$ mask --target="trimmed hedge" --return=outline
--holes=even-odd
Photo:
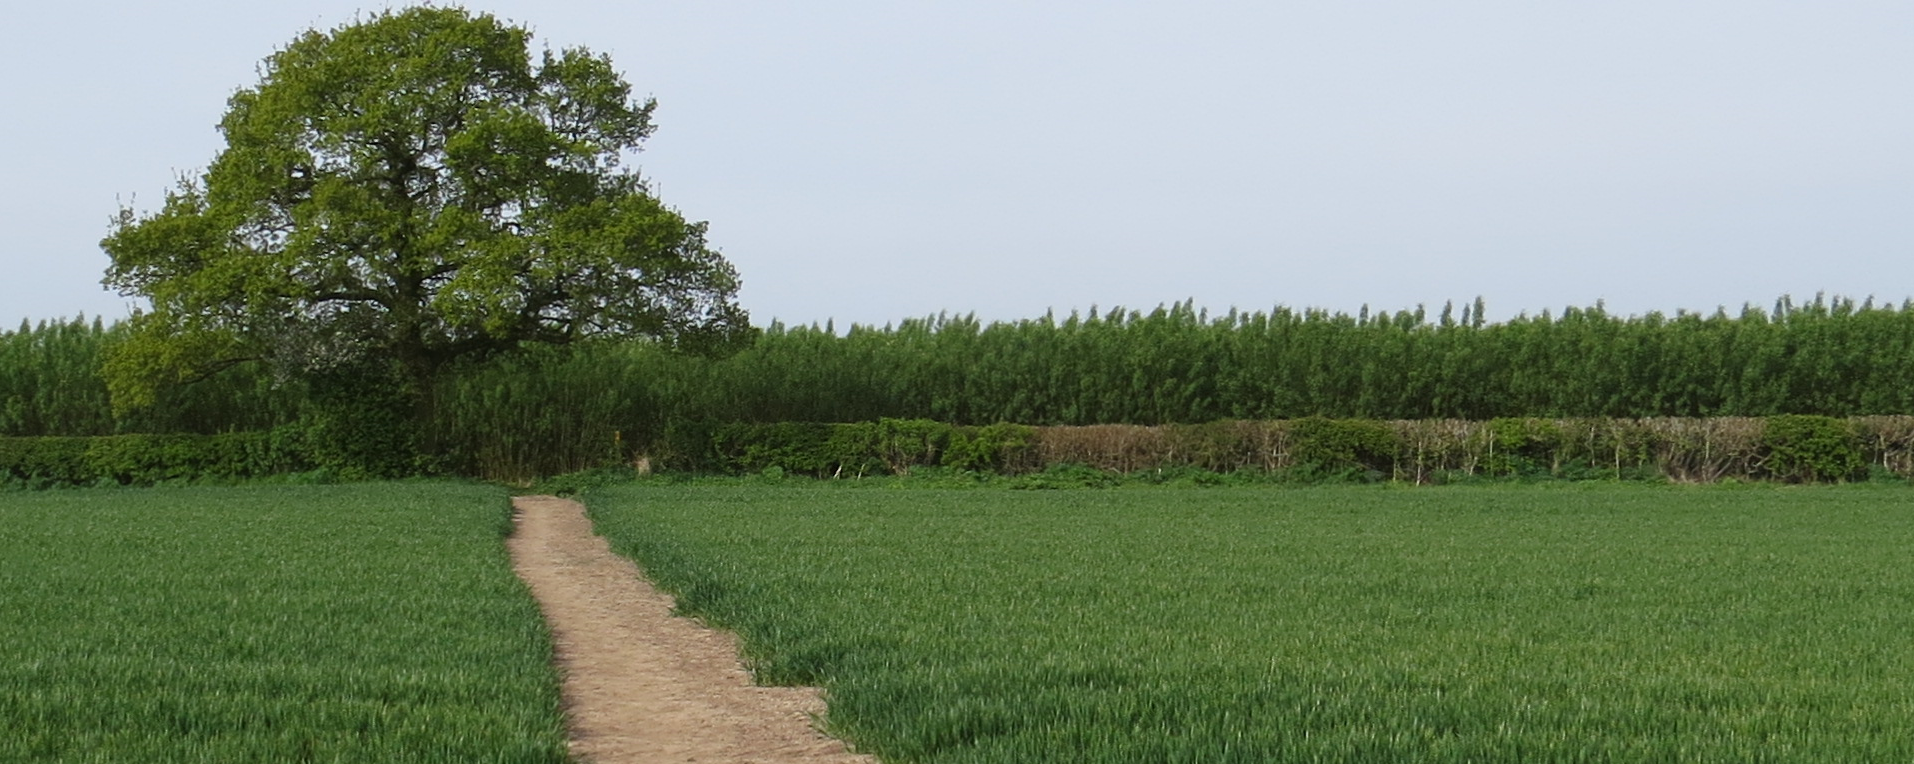
[[[1726,478],[1791,482],[1845,482],[1870,476],[1914,477],[1914,416],[1843,418],[1788,415],[1767,418],[1537,419],[1375,421],[1315,418],[1281,421],[1229,421],[1198,425],[956,426],[924,420],[895,420],[848,424],[800,423],[692,423],[672,426],[651,453],[665,469],[706,474],[786,474],[836,478],[905,473],[929,466],[1023,476],[1066,465],[1120,474],[1173,471],[1286,473],[1323,478],[1436,483],[1475,478],[1662,479],[1679,482],[1715,482]]]
[[[726,474],[750,474],[774,469],[780,473],[840,478],[884,474],[908,474],[913,468],[931,466],[994,472],[1024,471],[1037,428],[1007,423],[973,428],[925,420],[884,419],[865,423],[681,423],[668,428],[660,445],[662,466],[678,471]]]
[[[803,475],[827,479],[904,474],[926,467],[1005,475],[1035,475],[1066,467],[1111,474],[1265,473],[1299,479],[1440,483],[1474,478],[1659,479],[1681,482],[1711,482],[1728,479],[1792,482],[1840,482],[1877,477],[1914,478],[1914,416],[1838,418],[1788,415],[1767,418],[1537,419],[1377,421],[1315,418],[1281,421],[1226,421],[1200,425],[958,426],[922,419],[889,419],[858,423],[678,423],[642,452],[607,456],[689,473]],[[347,478],[362,474],[312,446],[312,430],[289,427],[271,431],[209,435],[139,435],[0,438],[0,486],[33,487],[120,485],[239,480],[323,469]],[[476,474],[488,480],[522,480],[530,465],[516,465],[511,475]]]
[[[313,470],[304,437],[297,430],[283,430],[218,434],[122,435],[87,437],[0,437],[0,484],[33,488],[108,485],[149,485],[168,482],[239,480]]]

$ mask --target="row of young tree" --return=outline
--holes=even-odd
[[[589,343],[499,355],[456,368],[437,383],[433,416],[418,437],[429,452],[458,465],[542,453],[567,463],[644,451],[675,426],[714,422],[853,422],[918,418],[970,426],[1009,422],[1037,425],[1158,424],[1321,417],[1387,420],[1488,419],[1507,417],[1760,417],[1785,414],[1848,416],[1914,413],[1914,307],[1818,298],[1802,305],[1783,298],[1771,310],[1623,317],[1593,306],[1485,323],[1479,302],[1460,311],[1346,314],[1282,308],[1211,316],[1187,304],[987,324],[970,317],[932,317],[888,327],[771,326],[741,351],[721,358],[682,354],[648,341]],[[228,432],[325,422],[345,432],[309,380],[278,378],[263,364],[241,365],[164,387],[154,405],[115,411],[98,371],[107,346],[125,339],[123,326],[76,319],[0,332],[0,435],[92,435],[133,432]],[[407,418],[369,412],[360,423],[383,430],[407,426]],[[377,407],[350,398],[337,403],[363,412]]]
[[[17,331],[0,331],[0,436],[93,436],[126,433],[215,433],[265,430],[297,420],[305,404],[305,387],[293,380],[277,380],[258,365],[238,367],[202,377],[179,378],[158,390],[153,405],[115,409],[101,371],[108,347],[127,338],[128,324],[81,318],[21,324]]]
[[[1857,415],[1914,412],[1914,306],[1819,298],[1802,305],[1784,297],[1770,311],[1747,306],[1738,313],[1616,316],[1597,306],[1485,323],[1480,301],[1459,311],[1346,314],[1282,308],[1211,316],[1187,303],[1146,312],[1123,310],[984,325],[970,317],[934,317],[883,329],[857,327],[841,338],[827,328],[774,326],[747,351],[706,367],[693,408],[755,421],[862,421],[881,416],[922,417],[964,425],[1006,421],[1036,424],[1185,423],[1231,419],[1264,420],[1317,416],[1378,419],[1484,419],[1519,416],[1559,417],[1760,416],[1779,414]]]

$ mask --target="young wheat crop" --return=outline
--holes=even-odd
[[[1020,492],[677,486],[609,488],[589,501],[602,531],[680,598],[680,608],[740,632],[759,678],[770,683],[817,683],[829,693],[829,727],[890,762],[1590,762],[1903,761],[1914,757],[1905,722],[1914,712],[1914,648],[1908,645],[1914,521],[1901,491],[1878,488],[1667,488],[1615,486],[1418,490],[1367,488]]]
[[[509,518],[505,495],[496,489],[460,485],[396,484],[363,486],[79,491],[7,494],[0,502],[0,601],[0,762],[302,761],[555,763],[568,761],[550,647],[538,610],[511,571],[500,540]]]

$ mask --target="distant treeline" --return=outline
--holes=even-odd
[[[1615,316],[1596,306],[1486,323],[1480,303],[1456,309],[1348,314],[1289,309],[1209,315],[1188,304],[986,324],[971,317],[938,316],[882,328],[772,325],[746,350],[721,360],[677,355],[642,341],[541,350],[470,364],[441,383],[432,441],[454,465],[549,460],[553,468],[645,452],[675,429],[728,422],[873,422],[882,419],[926,419],[966,427],[1008,422],[1033,425],[1170,424],[1327,418],[1401,421],[1545,418],[1765,417],[1790,413],[1844,417],[1914,413],[1914,306],[1818,298],[1731,313]],[[263,430],[299,424],[311,404],[297,385],[246,365],[174,388],[152,409],[115,414],[96,370],[117,328],[74,319],[0,333],[0,436]]]

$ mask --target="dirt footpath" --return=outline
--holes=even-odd
[[[522,497],[514,500],[516,530],[508,544],[518,574],[529,584],[554,634],[574,754],[593,764],[710,762],[872,764],[875,758],[849,754],[841,742],[817,733],[810,720],[825,709],[815,689],[756,687],[739,662],[735,637],[671,615],[672,599],[652,587],[629,561],[612,553],[604,539],[596,535],[580,504],[555,497]]]

